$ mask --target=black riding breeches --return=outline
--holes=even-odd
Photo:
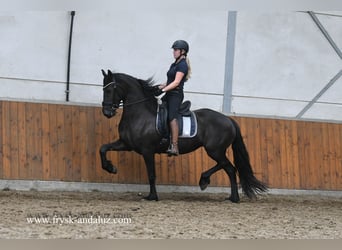
[[[167,92],[165,96],[162,99],[167,102],[168,114],[168,120],[169,122],[173,120],[173,119],[177,119],[179,111],[180,105],[181,105],[184,98],[184,95],[182,90],[172,90],[168,92]]]

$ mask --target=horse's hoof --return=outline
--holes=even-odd
[[[204,183],[206,184],[201,184],[199,185],[202,192],[204,190],[208,187],[208,183]]]
[[[113,174],[117,174],[117,167],[116,169],[113,165],[112,170],[111,174],[112,173]]]
[[[116,174],[117,172],[117,168],[113,166],[113,164],[109,161],[107,161],[105,167],[104,165],[104,169],[108,172],[112,174]]]
[[[155,194],[149,194],[149,195],[144,197],[143,196],[144,200],[152,201],[155,200],[153,201],[158,201],[158,196]]]
[[[202,191],[206,189],[210,183],[210,179],[208,178],[204,178],[202,176],[199,182],[199,185]]]
[[[225,199],[228,200],[234,203],[239,203],[240,200],[239,197],[233,197],[231,196]]]

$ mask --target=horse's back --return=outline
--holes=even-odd
[[[231,118],[219,112],[215,111],[211,109],[203,108],[204,109],[200,109],[193,111],[196,115],[197,119],[203,120],[206,122],[215,123],[219,123],[223,125],[232,126],[234,126],[233,121],[232,123]]]
[[[229,137],[229,141],[233,140],[236,134],[236,130],[235,126],[230,117],[227,116],[219,112],[209,109],[199,109],[194,111],[196,115],[198,123],[198,133],[202,134],[202,136],[206,135],[207,137],[224,138]]]

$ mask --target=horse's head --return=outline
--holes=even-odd
[[[112,117],[116,114],[116,110],[119,108],[120,102],[122,100],[122,96],[123,92],[122,94],[119,87],[118,89],[118,84],[115,79],[114,75],[109,69],[107,75],[104,70],[101,70],[104,77],[103,82],[103,94],[102,111],[104,115],[108,118]]]

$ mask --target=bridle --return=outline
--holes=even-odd
[[[121,107],[125,107],[134,105],[142,103],[146,101],[151,100],[151,98],[149,97],[147,97],[140,100],[134,102],[126,103],[121,102],[118,104],[110,102],[102,102],[102,106],[105,107],[109,107],[114,111],[119,108]],[[103,87],[103,91],[104,90],[108,87],[112,85],[114,85],[113,88],[116,89],[117,87],[121,87],[116,83],[115,78],[113,81],[107,84]]]
[[[104,107],[110,107],[110,109],[114,111],[120,107],[120,104],[113,103],[113,99],[115,98],[112,98],[112,102],[104,102],[103,100],[102,105]],[[116,87],[116,82],[115,80],[107,84],[103,87],[103,91],[104,90],[108,87],[114,84],[114,90]]]
[[[117,82],[113,81],[107,84],[103,87],[103,90],[107,88],[109,86],[116,83]]]

